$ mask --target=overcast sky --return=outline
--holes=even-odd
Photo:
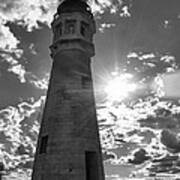
[[[103,150],[106,173],[108,180],[116,180],[120,177],[143,177],[148,174],[162,173],[169,176],[173,174],[174,176],[180,174],[179,167],[180,161],[179,157],[180,147],[179,131],[180,123],[180,105],[178,99],[180,95],[180,77],[179,73],[180,57],[180,0],[99,0],[98,3],[93,1],[89,2],[95,17],[97,28],[97,32],[94,39],[96,54],[92,59],[92,65],[93,77],[95,88],[97,107],[97,111]],[[14,173],[20,173],[23,180],[26,180],[32,166],[33,157],[38,131],[40,119],[48,85],[48,81],[52,60],[49,55],[49,49],[52,39],[52,33],[50,26],[54,14],[58,5],[58,0],[0,0],[0,114],[0,156],[7,169]],[[114,74],[123,75],[131,74],[131,82],[137,85],[138,89],[130,94],[125,100],[121,100],[111,101],[105,94],[101,94],[109,79],[113,78]],[[164,167],[164,162],[169,165]],[[14,174],[14,176],[20,177],[20,175]]]

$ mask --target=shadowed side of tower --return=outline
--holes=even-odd
[[[59,5],[57,12],[52,23],[53,35],[54,33],[53,43],[51,46],[51,54],[53,61],[51,75],[44,112],[39,135],[32,176],[32,180],[104,180],[104,174],[101,151],[96,113],[91,74],[91,58],[94,54],[93,36],[95,32],[95,23],[89,7],[84,1],[78,0],[66,0]]]

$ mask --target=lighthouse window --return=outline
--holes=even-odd
[[[44,136],[41,138],[40,146],[40,149],[39,153],[42,154],[47,152],[47,147],[48,139],[48,135]]]
[[[57,33],[60,37],[62,34],[62,23],[60,23],[57,27],[57,29],[56,29],[58,33]]]
[[[85,37],[87,36],[87,31],[89,27],[90,26],[86,23],[82,21],[81,24],[81,30],[80,28],[81,32],[81,35]]]
[[[76,21],[77,20],[66,20],[65,25],[65,34],[74,34],[75,33]]]
[[[54,39],[56,40],[57,39],[61,36],[62,36],[62,23],[59,23],[55,28],[55,35]]]
[[[86,180],[97,180],[99,179],[98,174],[98,163],[97,159],[98,161],[97,153],[95,152],[85,151],[85,156],[86,172]]]
[[[88,88],[90,84],[91,78],[88,76],[82,76],[81,79],[81,83],[83,88]]]

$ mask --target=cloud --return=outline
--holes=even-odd
[[[7,71],[14,73],[17,76],[21,83],[23,83],[25,82],[25,78],[24,76],[26,72],[25,67],[19,63],[18,59],[22,57],[23,52],[24,51],[20,49],[19,50],[18,45],[20,42],[13,34],[10,30],[6,25],[1,22],[3,22],[0,18],[0,22],[2,23],[0,27],[0,41],[1,61],[8,63],[9,66]]]
[[[147,154],[146,150],[142,149],[138,149],[133,155],[134,156],[132,160],[131,158],[129,161],[129,163],[135,164],[139,164],[143,163],[150,158]]]
[[[122,12],[120,14],[121,17],[131,17],[131,14],[130,14],[128,6],[123,6],[121,10]]]
[[[178,136],[169,130],[163,130],[161,134],[161,142],[168,148],[172,149],[178,152],[180,151],[180,139],[177,137]]]
[[[149,169],[151,173],[152,172],[153,172],[157,174],[159,173],[174,174],[179,173],[180,171],[179,167],[178,166],[179,160],[179,156],[177,155],[173,155],[167,154],[163,157],[154,159],[152,162],[152,163]]]
[[[39,130],[39,124],[42,112],[42,108],[44,105],[45,97],[42,97],[36,101],[32,102],[25,102],[25,101],[20,103],[15,106],[10,106],[4,109],[0,110],[0,125],[1,139],[0,154],[7,170],[9,169],[14,170],[17,168],[21,168],[23,164],[27,166],[27,162],[32,162],[34,156],[36,143],[37,141],[37,137]]]
[[[51,21],[52,21],[53,15],[55,12],[57,7],[58,1],[56,0],[48,1],[50,0],[34,0],[30,1],[26,0],[13,0],[15,1],[8,0],[4,0],[0,2],[0,17],[4,20],[2,21],[11,22],[15,22],[21,25],[26,26],[29,31],[30,31],[34,28],[38,28],[38,22],[44,23],[48,25],[50,25]]]
[[[163,54],[157,53],[151,53],[135,52],[131,52],[127,54],[128,61],[127,59],[127,71],[128,69],[132,70],[132,68],[134,68],[136,75],[138,72],[139,76],[140,76],[144,78],[144,74],[145,75],[152,78],[152,77],[156,77],[159,74],[170,72],[175,72],[178,68],[178,62],[176,58],[174,56],[170,55]]]
[[[2,0],[0,3],[0,20],[1,24],[0,31],[0,51],[8,53],[2,58],[9,64],[8,71],[15,74],[17,76],[21,83],[26,83],[27,81],[26,77],[30,77],[30,72],[28,72],[25,66],[18,60],[22,57],[23,53],[22,49],[19,49],[18,45],[20,44],[20,40],[18,40],[7,25],[6,26],[7,22],[11,22],[25,27],[29,31],[39,28],[39,22],[46,24],[49,26],[52,21],[54,15],[56,11],[58,4],[58,0],[48,1],[50,0],[34,0],[30,1],[26,0],[13,0],[15,1],[7,0]],[[109,1],[99,0],[99,2],[91,1],[91,5],[94,12],[95,12],[97,8],[102,12],[107,8],[115,9],[122,4],[121,0],[114,1],[108,0]],[[29,82],[39,89],[47,89],[47,84],[45,78],[41,79],[32,75]],[[105,28],[109,28],[114,26],[114,24],[105,24],[105,23],[101,25],[102,32]],[[37,54],[32,43],[29,48],[32,53]],[[12,56],[15,55],[16,57]]]
[[[29,49],[33,55],[37,55],[37,50],[36,52],[35,46],[32,42],[29,46]]]
[[[168,101],[162,101],[152,96],[148,96],[148,97],[132,103],[132,105],[127,103],[111,104],[107,102],[102,104],[98,106],[97,112],[101,138],[102,147],[104,151],[112,151],[108,157],[107,153],[107,160],[113,165],[127,165],[128,163],[132,164],[136,164],[140,166],[145,163],[145,167],[139,167],[138,174],[144,172],[149,173],[147,168],[151,167],[153,159],[161,158],[167,154],[169,149],[161,140],[162,138],[162,128],[167,128],[178,132],[179,126],[180,124],[178,119],[180,111],[179,105]],[[178,152],[175,149],[170,151],[171,153]],[[173,168],[172,171],[176,171]],[[128,154],[132,154],[131,156]]]
[[[24,67],[20,64],[16,64],[18,65],[11,66],[8,70],[9,72],[13,72],[14,74],[18,75],[18,77],[21,83],[25,83],[26,82],[25,77],[26,71]]]
[[[0,30],[0,50],[9,54],[5,56],[7,57],[3,57],[5,61],[9,63],[8,71],[15,74],[17,76],[21,83],[26,83],[27,81],[26,77],[30,77],[25,66],[18,60],[23,56],[23,51],[18,47],[21,42],[20,42],[7,25],[7,23],[11,22],[18,25],[24,26],[29,31],[39,28],[39,22],[50,26],[53,19],[53,15],[55,14],[57,7],[59,3],[58,0],[51,0],[53,1],[45,0],[34,0],[30,1],[26,0],[13,0],[15,1],[7,0],[2,0],[0,3],[0,21],[1,25]],[[123,2],[120,0],[100,0],[96,1],[92,0],[90,4],[94,13],[99,12],[103,13],[107,8],[111,9],[111,13],[116,13],[121,6]],[[36,87],[40,89],[47,89],[46,85],[46,81],[47,80],[32,76],[30,83]],[[100,29],[102,32],[106,28],[114,27],[116,25],[112,23],[105,23],[101,25]],[[33,43],[29,47],[30,51],[35,55],[37,53],[34,48]],[[31,80],[36,79],[38,80]]]
[[[17,76],[20,81],[20,82],[24,83],[25,81],[25,80],[24,76],[26,72],[24,66],[19,63],[19,58],[21,58],[23,54],[23,50],[18,48],[18,46],[20,42],[14,35],[10,30],[10,29],[6,24],[7,21],[1,17],[0,18],[0,24],[1,22],[0,31],[0,41],[1,61],[4,61],[8,63],[9,64],[8,71],[13,73]],[[1,4],[2,2],[0,4],[0,9],[3,7],[7,7]],[[0,14],[2,13],[1,10],[0,10]]]
[[[25,170],[27,171],[23,170],[25,171],[20,170],[16,172],[9,172],[8,176],[4,177],[4,180],[17,180],[15,179],[20,180],[31,180],[31,176],[30,178],[31,174],[31,171],[29,170]]]
[[[117,155],[115,153],[107,151],[104,151],[103,154],[103,160],[108,160],[117,159]]]
[[[107,29],[117,26],[115,24],[111,23],[102,23],[99,28],[99,31],[103,33],[105,29]]]
[[[179,70],[175,72],[173,71],[170,72],[172,73],[166,73],[162,75],[161,74],[160,80],[162,84],[161,91],[164,92],[164,97],[175,99],[179,99],[180,95],[180,88],[179,83],[177,83],[179,79],[180,75],[180,71]]]
[[[31,73],[26,73],[26,78],[30,84],[31,84],[37,88],[42,90],[46,90],[48,89],[49,79],[49,73],[46,74],[42,79]]]
[[[103,149],[113,149],[125,147],[130,142],[134,146],[127,150],[127,154],[138,145],[141,146],[148,146],[145,148],[152,157],[159,156],[167,152],[164,145],[171,146],[166,140],[161,143],[158,133],[162,127],[167,126],[174,128],[174,123],[179,128],[178,121],[168,116],[169,118],[159,117],[168,115],[167,108],[170,112],[170,114],[174,112],[177,115],[180,111],[177,106],[169,106],[167,102],[161,103],[160,104],[159,99],[154,98],[148,98],[140,99],[130,105],[124,104],[112,105],[105,104],[105,109],[98,109],[98,115],[101,137],[101,141]],[[19,60],[22,56],[23,51],[18,46],[20,42],[10,30],[10,28],[5,24],[8,22],[18,23],[16,24],[26,27],[29,32],[39,27],[38,21],[39,22],[49,25],[56,10],[57,4],[56,0],[51,1],[47,0],[34,0],[30,1],[26,0],[2,0],[0,3],[0,11],[2,26],[0,29],[0,50],[3,50],[2,59],[9,65],[7,69],[10,72],[14,73],[22,83],[29,83],[40,89],[47,90],[48,80],[48,75],[42,78],[37,77],[26,69],[25,65],[21,64]],[[30,103],[24,102],[15,107],[10,106],[0,112],[2,117],[0,120],[0,127],[3,132],[1,135],[6,143],[6,147],[3,143],[0,145],[7,167],[19,167],[26,166],[31,167],[25,163],[32,162],[32,157],[27,156],[27,152],[32,156],[35,150],[35,140],[37,136],[39,125],[38,121],[29,121],[34,119],[38,120],[38,115],[40,106],[39,102]],[[130,53],[128,56],[129,66],[133,67],[137,74],[142,74],[141,78],[150,76],[156,77],[157,73],[168,72],[176,70],[177,66],[176,57],[165,54],[135,52]],[[118,12],[119,8],[123,8],[119,14],[122,17],[130,17],[131,13],[129,8],[123,5],[121,0],[99,0],[99,4],[92,0],[91,5],[95,14],[98,13],[102,14],[107,10],[113,14]],[[145,147],[140,147],[140,149],[135,153],[132,162],[136,164],[144,162],[143,157],[146,158],[145,152],[141,149]],[[144,142],[144,137],[141,133],[147,129],[152,132],[155,136],[150,138],[150,143]],[[102,30],[116,26],[112,23],[104,23],[100,25],[101,31]],[[114,159],[116,154],[107,151],[105,154],[106,159]],[[176,150],[179,142],[177,137],[173,135],[174,146]],[[37,54],[32,43],[29,47],[33,54]],[[171,137],[173,136],[166,133],[165,137]],[[4,147],[7,151],[7,153],[3,151]],[[19,163],[23,161],[23,165]],[[137,133],[132,134],[133,131]]]
[[[27,81],[32,84],[36,87],[40,89],[47,89],[47,85],[45,78],[41,79],[32,75],[30,81],[26,78],[31,76],[27,75],[33,73],[28,72],[25,66],[21,62],[20,64],[20,60],[23,54],[23,50],[19,48],[20,40],[18,40],[10,29],[7,25],[7,23],[11,22],[21,26],[25,26],[28,31],[32,31],[34,29],[39,28],[39,22],[49,25],[53,19],[53,15],[55,12],[58,4],[57,0],[52,1],[46,0],[34,0],[30,1],[26,0],[13,0],[15,1],[7,0],[2,0],[0,3],[0,24],[1,22],[0,31],[0,48],[2,61],[8,62],[8,67],[7,71],[13,73],[17,76],[21,83],[26,83]],[[37,54],[36,53],[32,43],[29,48],[33,54]]]
[[[13,53],[3,52],[1,53],[0,57],[2,62],[6,62],[8,65],[7,71],[12,73],[16,75],[22,84],[23,83],[27,83],[27,82],[31,84],[38,89],[45,90],[47,90],[49,81],[49,74],[46,74],[42,79],[31,73],[26,70],[25,66],[24,66],[18,62],[20,56],[21,58],[22,52],[23,51],[16,49],[15,52],[15,59]]]
[[[173,84],[179,76],[177,71],[178,69],[178,64],[179,64],[178,60],[175,56],[168,54],[155,53],[151,52],[152,53],[138,52],[133,51],[127,54],[127,56],[126,68],[126,72],[131,72],[136,78],[137,76],[137,83],[142,87],[141,94],[145,96],[150,94],[150,93],[157,97],[168,97],[169,93],[169,96],[173,96],[173,90],[174,92],[174,96],[175,98],[178,94],[178,86],[177,84],[175,89],[171,88],[176,86]]]
[[[12,53],[2,52],[0,56],[1,57],[1,61],[4,62],[6,62],[8,64],[8,68],[7,71],[10,72],[14,73],[16,76],[17,74],[17,76],[21,83],[25,83],[26,82],[25,77],[26,71],[24,66],[19,63],[17,59],[14,58]],[[17,49],[14,51],[17,58],[20,56],[21,58],[22,51]]]
[[[104,177],[108,180],[120,180],[122,178],[118,175],[120,174],[110,174],[112,175],[107,175]]]
[[[117,12],[121,6],[122,6],[123,2],[122,0],[89,0],[89,3],[92,9],[93,14],[94,13],[102,14],[106,11],[105,10],[109,9],[111,14],[113,14]]]
[[[11,32],[9,27],[5,26],[5,22],[1,19],[0,20],[1,25],[0,28],[0,50],[9,51],[11,52],[16,49],[18,44],[19,44],[20,41],[16,38],[12,32]]]
[[[0,47],[1,55],[0,55],[2,59],[0,60],[6,62],[9,64],[8,71],[13,73],[16,74],[22,83],[26,81],[25,80],[24,76],[26,71],[25,70],[24,66],[21,65],[18,61],[19,57],[20,59],[23,53],[23,50],[19,49],[18,46],[18,45],[20,42],[14,35],[10,30],[10,28],[5,25],[6,21],[0,18],[0,24],[1,22],[0,31]]]
[[[53,15],[55,14],[59,1],[57,0],[50,0],[52,1],[46,0],[34,0],[30,1],[26,0],[13,0],[15,1],[7,0],[2,0],[0,3],[0,15],[1,19],[5,22],[15,22],[26,27],[28,31],[32,31],[34,27],[35,28],[39,28],[38,22],[40,22],[49,26],[53,19]],[[109,9],[111,13],[116,13],[120,8],[123,4],[123,0],[90,0],[89,3],[94,13],[98,13],[102,14],[107,9]],[[128,8],[127,6],[123,6],[121,15],[124,16],[129,16]]]

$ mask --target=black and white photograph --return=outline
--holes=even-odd
[[[0,0],[0,180],[180,180],[180,0]]]

